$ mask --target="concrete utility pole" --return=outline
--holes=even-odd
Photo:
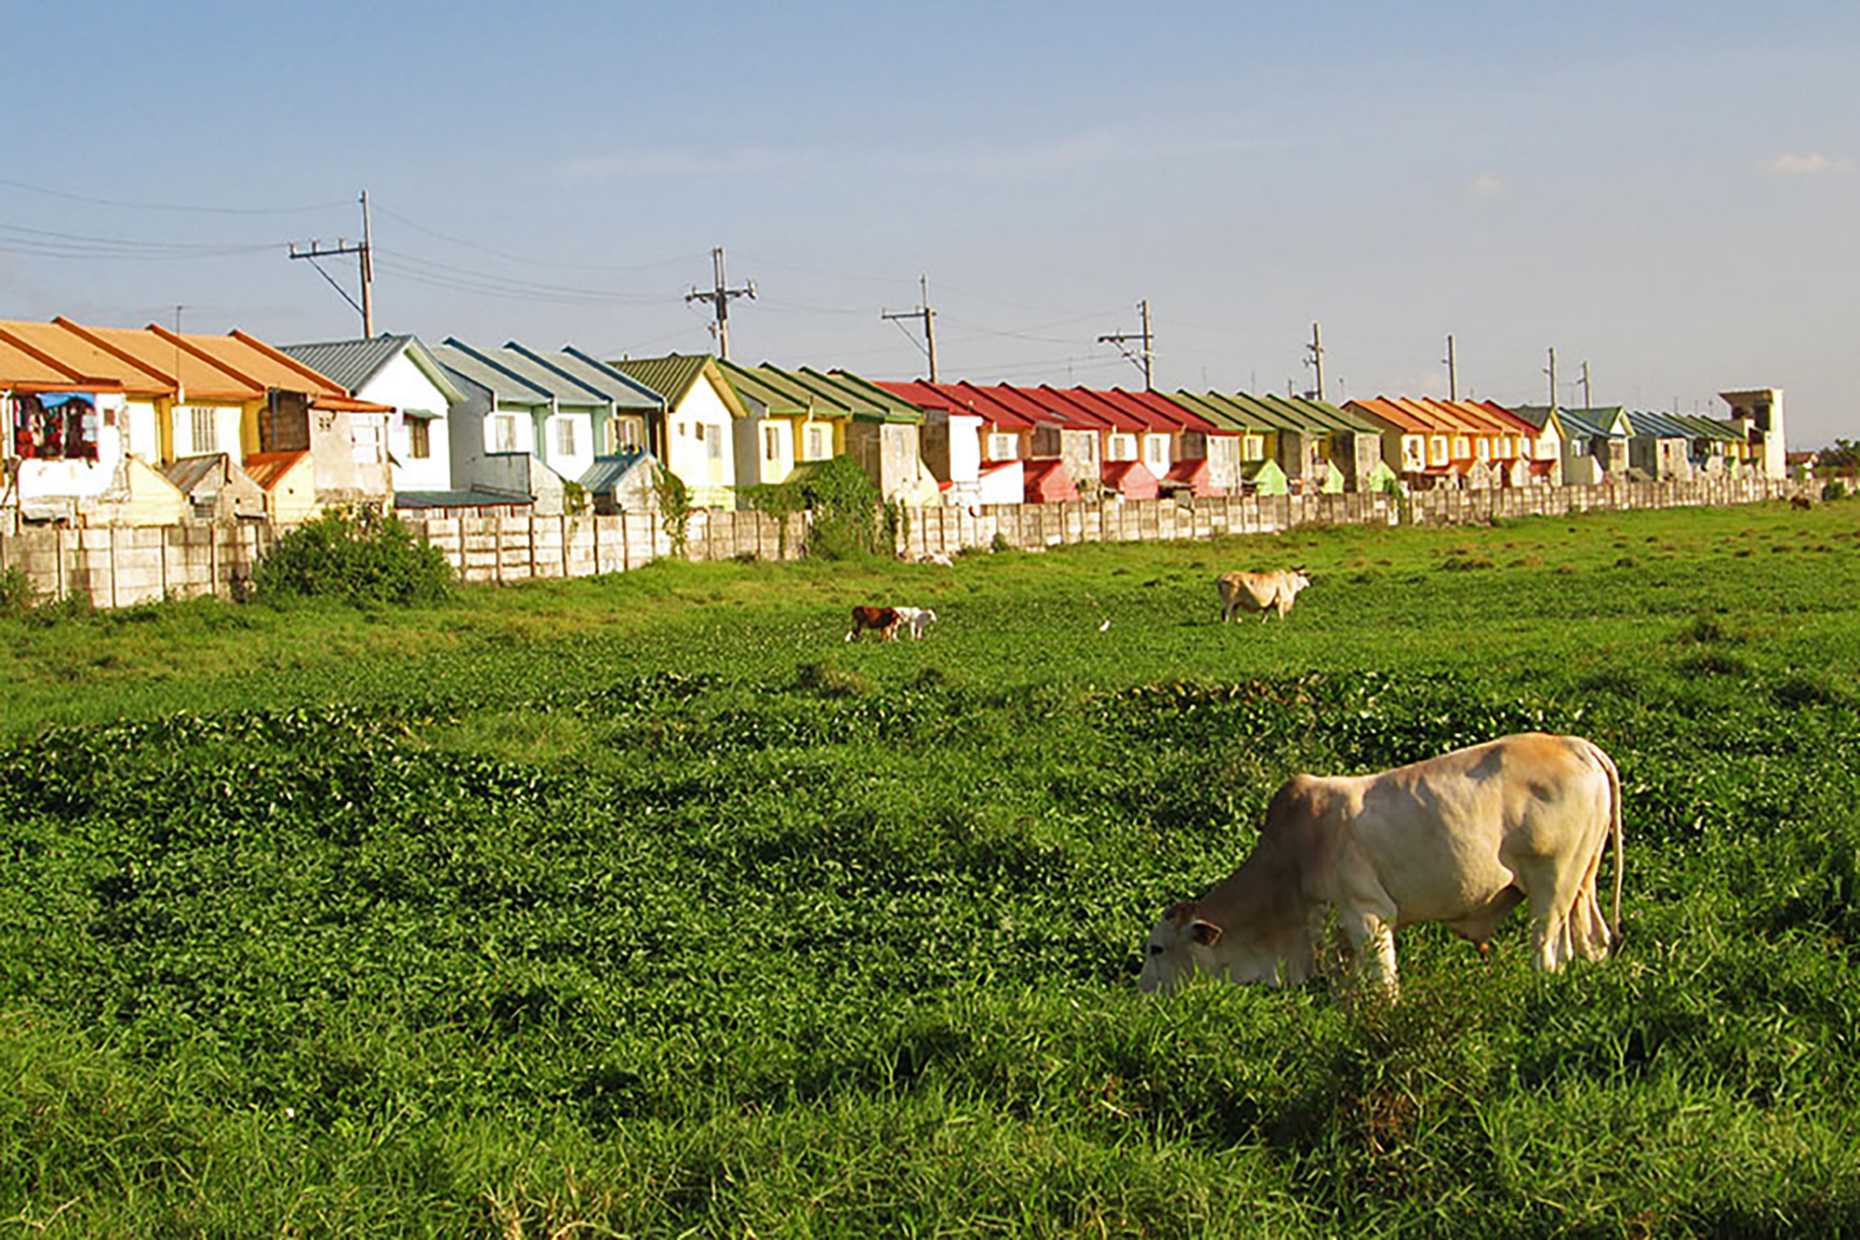
[[[715,320],[712,330],[718,341],[720,357],[727,360],[729,356],[728,305],[731,300],[741,297],[756,298],[756,288],[753,280],[748,281],[744,287],[735,289],[727,287],[723,246],[713,247],[714,287],[710,290],[699,290],[694,285],[684,300],[688,302],[700,301],[711,302],[714,308]]]
[[[1109,343],[1117,346],[1124,357],[1135,362],[1143,373],[1145,390],[1153,391],[1153,336],[1148,300],[1144,299],[1137,304],[1140,312],[1141,331],[1137,333],[1123,333],[1100,335],[1097,339],[1097,343]],[[1140,342],[1140,350],[1133,354],[1128,346],[1133,342]]]
[[[938,372],[934,325],[935,312],[929,301],[927,287],[927,275],[920,277],[921,303],[917,310],[909,312],[881,312],[881,320],[892,321],[921,317],[926,342],[924,349],[928,358],[929,382],[938,382]]]
[[[1325,351],[1321,343],[1320,323],[1314,322],[1311,343],[1306,346],[1307,357],[1305,362],[1315,369],[1315,398],[1320,401],[1325,399],[1323,360]]]
[[[1548,366],[1545,371],[1549,378],[1549,407],[1554,412],[1558,406],[1557,394],[1556,349],[1552,346],[1548,351]]]
[[[340,239],[335,247],[325,247],[314,239],[301,251],[297,242],[290,243],[288,257],[292,259],[308,259],[319,273],[362,317],[365,338],[373,336],[372,295],[372,256],[371,223],[367,193],[365,189],[360,195],[364,239],[357,245],[350,245]],[[357,255],[361,298],[360,304],[315,261],[320,258],[345,256]]]
[[[1449,401],[1457,401],[1457,375],[1455,345],[1455,337],[1449,333],[1446,338],[1447,355],[1444,362],[1448,369],[1449,383]]]
[[[1581,381],[1583,385],[1585,409],[1594,409],[1592,396],[1590,370],[1589,362],[1585,360],[1581,365],[1582,376]]]

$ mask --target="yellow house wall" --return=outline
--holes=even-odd
[[[300,522],[313,518],[318,512],[314,486],[314,471],[311,459],[307,454],[299,463],[291,468],[269,491],[267,497],[268,510],[273,520],[282,523]]]

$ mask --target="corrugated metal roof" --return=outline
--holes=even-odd
[[[526,406],[546,405],[551,397],[549,391],[519,377],[505,368],[492,362],[489,355],[450,336],[431,351],[446,369],[489,391],[501,402]]]
[[[532,370],[543,378],[552,380],[558,387],[558,403],[585,403],[589,395],[620,409],[657,410],[661,405],[656,393],[608,366],[572,349],[546,354],[537,352],[516,341],[508,341],[504,347],[506,353],[514,354],[531,365]],[[572,397],[565,400],[564,391],[572,393]],[[563,390],[562,384],[571,385]]]
[[[921,423],[923,419],[922,411],[909,401],[901,399],[878,384],[848,371],[834,368],[823,376],[848,392],[856,400],[870,402],[882,411],[886,420],[892,422]],[[815,374],[810,368],[804,368]]]
[[[611,490],[623,480],[628,473],[644,464],[649,467],[657,461],[651,454],[640,449],[610,456],[597,456],[579,480],[579,484],[590,492],[603,493]]]
[[[384,335],[374,337],[279,346],[281,352],[307,365],[353,394],[415,338],[410,335]]]
[[[609,361],[612,367],[663,396],[670,407],[681,403],[691,387],[704,372],[709,355],[686,355],[672,354],[661,357],[636,359],[628,358]]]
[[[1657,411],[1633,410],[1628,413],[1629,422],[1637,434],[1661,438],[1678,438],[1690,440],[1699,437],[1697,431],[1689,429],[1666,414]]]
[[[465,490],[397,491],[394,496],[395,507],[408,509],[486,507],[509,505],[531,505],[534,501],[531,496],[499,492]]]
[[[851,418],[851,408],[836,399],[826,399],[795,380],[780,368],[766,363],[749,369],[719,359],[718,369],[739,393],[750,397],[778,416],[810,416],[829,419]]]
[[[512,342],[493,350],[471,346],[455,337],[448,337],[445,343],[455,349],[474,356],[481,365],[515,379],[560,407],[577,408],[597,408],[607,404],[606,397],[590,387],[541,361],[534,352]]]
[[[230,470],[230,460],[227,454],[217,453],[179,459],[161,467],[160,472],[184,494],[190,494],[203,483],[210,481],[223,486],[228,478]]]

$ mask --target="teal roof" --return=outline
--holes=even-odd
[[[649,466],[657,461],[651,454],[640,449],[611,456],[598,456],[577,482],[591,493],[605,494],[615,488],[629,473],[643,465]]]
[[[544,354],[530,349],[515,340],[504,345],[505,351],[516,355],[540,370],[540,378],[556,382],[559,403],[585,403],[586,395],[592,395],[618,409],[657,410],[662,405],[657,393],[625,375],[566,346],[562,352]]]

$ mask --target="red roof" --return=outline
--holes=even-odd
[[[1166,477],[1171,483],[1187,485],[1191,494],[1197,497],[1220,495],[1222,491],[1210,482],[1207,458],[1184,458],[1176,461],[1169,468]]]
[[[1186,429],[1203,432],[1237,435],[1238,431],[1222,427],[1195,411],[1179,403],[1162,393],[1151,391],[1131,392],[1118,388],[1112,390],[1118,398],[1146,407],[1163,419],[1177,422]]]
[[[1027,430],[1048,419],[1031,416],[1005,404],[987,390],[966,382],[954,383],[932,383],[925,381],[881,381],[877,386],[923,409],[979,416],[986,425],[1006,430]]]
[[[1023,461],[1025,501],[1030,503],[1051,502],[1076,502],[1079,498],[1075,483],[1063,467],[1064,462],[1054,457]]]
[[[1156,479],[1142,462],[1133,460],[1105,462],[1101,468],[1101,478],[1105,487],[1130,499],[1153,499],[1158,496],[1159,490]]]
[[[1046,398],[1080,418],[1088,419],[1088,424],[1096,428],[1107,427],[1123,431],[1142,431],[1150,425],[1147,418],[1139,417],[1102,399],[1101,394],[1082,387],[1061,390],[1043,385],[1039,390]]]

